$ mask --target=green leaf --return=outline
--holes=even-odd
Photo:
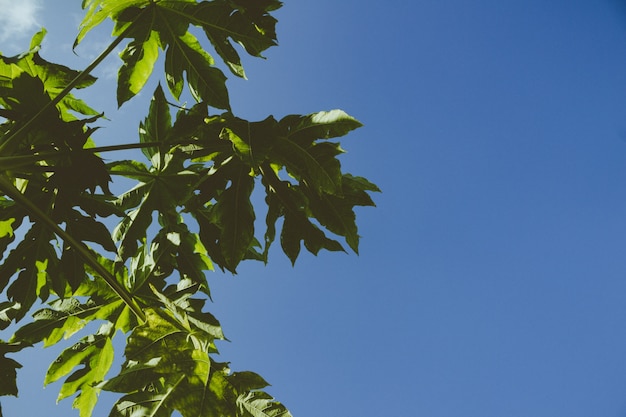
[[[12,126],[13,131],[24,125],[26,121],[34,117],[40,110],[47,106],[47,110],[38,116],[34,130],[45,131],[58,125],[60,120],[60,113],[57,108],[49,106],[51,100],[50,96],[45,90],[43,81],[35,75],[32,75],[22,70],[13,63],[10,67],[11,73],[15,72],[15,75],[10,74],[8,86],[0,88],[0,105],[6,109],[8,118],[19,122],[16,126]],[[49,142],[49,138],[43,135],[37,136],[34,135],[29,138],[31,141],[43,138]],[[20,145],[12,145],[15,147]]]
[[[111,1],[89,2],[89,10],[76,40],[75,45],[81,41],[85,33],[103,21],[105,17],[110,17],[117,22],[113,34],[134,38],[120,55],[124,63],[119,72],[118,83],[118,102],[120,106],[139,92],[144,86],[153,70],[160,48],[166,50],[165,69],[168,86],[174,97],[179,98],[183,87],[183,72],[186,77],[192,96],[197,100],[218,108],[230,109],[224,74],[213,66],[214,60],[201,46],[198,40],[187,29],[190,23],[198,24],[198,20],[187,12],[195,9],[196,1],[165,1],[155,2],[133,1]],[[232,57],[232,50],[226,51],[223,46],[220,51]],[[141,6],[148,6],[142,12]],[[128,33],[124,31],[132,25]]]
[[[183,290],[176,293],[167,295],[159,292],[152,286],[152,290],[159,299],[175,319],[180,322],[185,323],[185,327],[190,328],[190,332],[194,332],[197,338],[200,333],[204,334],[201,339],[207,347],[215,339],[225,340],[225,338],[220,325],[213,315],[207,312],[202,312],[201,309],[204,302],[196,303],[200,305],[194,308],[188,297],[190,296]],[[171,295],[180,295],[181,291],[183,293],[181,297],[175,300]],[[181,286],[184,287],[185,282],[181,281],[178,286],[178,290],[181,290]],[[197,302],[198,300],[191,300]]]
[[[286,211],[281,234],[281,245],[285,253],[294,265],[301,248],[301,242],[303,242],[308,251],[316,255],[322,248],[331,251],[344,251],[343,247],[337,241],[330,239],[316,226],[300,213]]]
[[[141,181],[145,181],[154,178],[154,174],[150,172],[146,165],[140,162],[132,160],[117,160],[106,165],[110,173],[114,175],[122,175],[128,178]]]
[[[158,57],[159,41],[158,33],[152,30],[150,25],[147,27],[138,26],[145,22],[135,22],[135,40],[129,43],[123,51],[120,56],[123,62],[118,74],[118,90],[117,94],[118,106],[120,106],[141,91],[150,77]],[[148,15],[144,15],[142,20],[149,20],[151,24],[154,16]]]
[[[7,235],[12,237],[13,235],[13,230],[12,225],[15,221],[15,218],[11,218],[7,220],[0,221],[0,238],[7,236]]]
[[[276,20],[268,13],[279,8],[282,3],[277,1],[257,1],[253,2],[239,1],[216,1],[212,2],[203,2],[199,5],[195,16],[198,21],[198,25],[202,27],[217,50],[218,45],[226,44],[229,38],[244,47],[251,56],[262,57],[261,53],[270,47],[277,44],[275,29]],[[229,55],[225,54],[224,59],[227,64]]]
[[[17,302],[22,306],[16,315],[16,319],[20,320],[35,302],[38,296],[43,300],[47,299],[49,290],[48,279],[54,287],[56,281],[59,286],[64,287],[55,273],[49,274],[48,271],[55,271],[58,261],[56,251],[50,242],[53,238],[52,234],[37,223],[31,227],[22,240],[8,255],[0,266],[0,286],[4,288],[12,276],[17,273],[17,277],[10,285],[6,293],[9,300]]]
[[[333,195],[324,193],[320,194],[303,189],[307,197],[312,215],[325,227],[330,231],[338,235],[345,237],[348,244],[357,254],[358,251],[359,238],[354,207],[358,205],[363,206],[373,206],[375,205],[366,191],[379,191],[375,185],[364,179],[347,174],[343,176],[342,185],[342,191],[340,195]]]
[[[166,406],[166,401],[176,387],[168,387],[165,393],[161,394],[155,394],[149,391],[143,392],[138,392],[126,395],[117,401],[108,417],[137,417],[141,416],[152,417],[167,417],[171,416],[172,410]]]
[[[20,303],[16,302],[8,302],[0,302],[0,330],[7,328],[18,315],[21,308]]]
[[[229,382],[236,388],[238,392],[244,392],[248,391],[261,389],[269,386],[269,383],[259,375],[253,372],[247,371],[241,372],[235,372],[228,376]]]
[[[171,43],[166,51],[165,70],[169,88],[172,94],[178,99],[182,91],[183,79],[183,73],[186,73],[187,81],[192,95],[198,102],[202,101],[214,107],[222,109],[230,109],[228,94],[225,84],[226,78],[222,72],[213,66],[213,59],[202,47],[198,41],[191,33],[187,32],[182,36],[172,37]]]
[[[280,403],[275,401],[271,396],[263,392],[258,391],[255,391],[240,395],[237,399],[237,404],[239,408],[239,415],[242,417],[291,417],[291,413]]]
[[[45,381],[46,385],[57,380],[71,372],[77,366],[84,366],[71,374],[64,382],[59,392],[58,401],[79,392],[73,403],[73,407],[79,409],[81,417],[90,417],[96,404],[98,391],[93,386],[102,381],[112,364],[114,356],[113,346],[111,340],[111,324],[103,325],[98,334],[85,337],[71,347],[63,351],[59,357],[52,363],[46,375]]]
[[[287,116],[279,121],[280,125],[288,130],[288,135],[289,139],[298,141],[316,139],[325,139],[343,136],[349,132],[363,125],[360,122],[343,111],[337,109],[335,110],[318,112],[305,116],[293,115]]]
[[[127,359],[145,363],[153,358],[162,356],[173,350],[177,350],[186,345],[186,335],[189,331],[184,324],[177,323],[176,320],[164,312],[151,308],[146,310],[146,323],[136,327],[128,338],[125,353]]]
[[[53,363],[49,367],[45,377],[44,384],[47,385],[54,382],[70,373],[75,367],[84,364],[85,360],[91,356],[94,352],[99,350],[97,345],[107,346],[106,340],[111,340],[105,335],[99,334],[97,335],[91,335],[84,338],[70,347],[64,350]],[[111,348],[110,353],[113,353]]]
[[[211,417],[232,416],[236,416],[236,407],[235,403],[237,395],[232,386],[229,385],[227,380],[223,371],[214,371],[207,382],[187,379],[181,384],[179,391],[172,399],[172,404],[176,409],[180,411],[183,417],[199,417],[204,416]]]
[[[266,231],[264,237],[264,246],[263,259],[265,263],[267,263],[270,247],[275,239],[276,233],[276,223],[282,214],[283,210],[280,201],[267,183],[263,181],[266,188],[266,197],[265,201],[268,207],[266,215]]]
[[[43,28],[39,31],[32,37],[29,49],[32,53],[33,52],[40,49],[43,39],[47,33],[47,29]]]
[[[140,123],[139,134],[141,143],[154,142],[165,142],[172,127],[170,110],[161,87],[159,83],[151,101],[148,115],[144,122]],[[160,150],[156,147],[151,147],[147,148],[142,148],[142,151],[147,158],[151,160],[153,165],[158,169],[161,163],[160,158],[153,158]]]
[[[172,254],[175,258],[175,268],[180,272],[181,280],[186,279],[190,279],[191,281],[200,285],[204,288],[208,287],[204,271],[213,270],[212,264],[207,255],[206,249],[199,239],[197,235],[189,232],[185,224],[177,224],[175,227],[176,232],[169,232],[167,236],[175,236],[176,240]]]
[[[93,217],[84,216],[74,210],[75,217],[67,220],[67,226],[66,231],[79,240],[92,242],[100,244],[105,250],[116,253],[117,249],[106,226],[100,222],[96,221]]]
[[[71,245],[65,245],[59,263],[60,276],[64,281],[68,283],[72,291],[77,289],[82,281],[86,279],[87,277],[83,258],[80,255]]]
[[[231,43],[230,39],[244,46],[251,55],[260,57],[262,51],[276,44],[273,25],[271,21],[266,21],[272,27],[264,29],[247,18],[246,14],[233,9],[231,5],[226,2],[203,2],[197,6],[193,19],[195,25],[201,26],[217,52],[227,65],[234,75],[245,78],[245,73],[239,55]]]
[[[251,159],[252,150],[251,146],[229,128],[224,128],[219,135],[220,139],[227,140],[231,142],[236,153],[239,158],[243,161],[248,163],[252,163],[252,157]]]
[[[302,191],[301,187],[295,186],[286,181],[281,181],[272,167],[264,163],[263,170],[263,179],[266,189],[266,201],[268,205],[268,214],[266,218],[267,229],[266,236],[266,253],[275,236],[275,224],[280,216],[284,217],[280,238],[281,246],[284,252],[294,264],[301,250],[301,242],[304,242],[305,246],[311,253],[316,254],[322,249],[333,251],[343,251],[343,247],[337,241],[327,238],[323,231],[309,220],[311,216],[308,199]]]
[[[83,80],[77,83],[73,80],[79,75],[79,72],[63,65],[49,62],[43,59],[37,52],[23,57],[18,64],[23,69],[29,74],[37,77],[42,80],[46,92],[50,94],[51,98],[55,98],[62,91],[71,83],[75,83],[75,88],[80,89],[87,87],[95,83],[96,78],[90,75],[84,76]],[[90,107],[83,101],[74,97],[72,94],[67,94],[61,101],[58,106],[62,113],[63,119],[68,121],[76,119],[67,110],[73,110],[85,115],[95,115],[100,113]]]
[[[119,294],[115,291],[107,284],[102,276],[90,266],[86,265],[86,271],[95,279],[86,279],[82,281],[80,287],[73,293],[77,297],[90,297],[85,304],[81,305],[86,314],[80,317],[85,321],[104,320],[113,323],[115,329],[127,333],[137,324],[137,317],[131,312],[131,308],[120,298]],[[114,277],[120,286],[124,288],[129,288],[129,291],[136,300],[142,301],[141,297],[134,293],[134,289],[130,284],[127,269],[119,264],[101,256],[96,256],[99,264]]]
[[[191,170],[184,169],[182,159],[166,153],[163,157],[163,164],[157,168],[153,167],[149,172],[151,177],[144,179],[131,190],[121,195],[118,199],[118,204],[127,211],[127,215],[115,229],[113,235],[115,240],[120,242],[118,249],[118,256],[123,260],[136,255],[138,248],[138,242],[144,242],[146,238],[146,231],[152,220],[152,213],[156,211],[163,213],[171,213],[175,211],[177,206],[182,206],[192,193],[198,178],[198,174]],[[125,173],[123,169],[133,169],[129,176],[133,177],[141,171],[137,166],[125,163],[117,173]]]
[[[115,19],[122,11],[131,7],[137,7],[149,5],[152,2],[149,0],[83,0],[82,7],[84,9],[88,9],[86,14],[81,23],[79,28],[79,32],[74,42],[73,48],[76,48],[86,34],[101,23],[108,17]]]
[[[126,360],[120,373],[98,387],[105,390],[130,393],[117,403],[111,415],[125,416],[144,413],[159,413],[176,409],[184,416],[208,416],[235,415],[237,393],[236,386],[259,386],[267,384],[261,378],[250,373],[244,373],[234,379],[235,385],[226,379],[228,370],[225,364],[216,363],[210,359],[209,352],[216,352],[212,342],[216,337],[224,338],[212,315],[199,310],[204,301],[189,299],[195,286],[182,282],[168,296],[153,288],[154,293],[164,305],[164,309],[146,309],[146,323],[135,328],[129,337],[125,352]]]
[[[85,318],[95,313],[101,307],[97,305],[84,305],[74,298],[54,301],[50,304],[50,308],[45,308],[38,311],[33,315],[35,321],[25,325],[18,329],[12,337],[11,341],[18,341],[29,344],[35,344],[44,340],[44,346],[49,346],[53,345],[63,338],[68,338],[75,333],[83,328],[86,323]]]
[[[339,192],[341,188],[341,171],[339,161],[334,157],[336,153],[329,155],[326,151],[321,149],[325,144],[312,145],[306,148],[300,146],[297,142],[285,139],[278,138],[275,143],[274,149],[276,161],[284,165],[289,173],[297,179],[311,187],[318,192],[324,192],[334,194]]]
[[[0,79],[5,78],[7,87],[20,88],[15,83],[16,79],[22,75],[27,75],[41,80],[44,90],[50,97],[54,98],[72,82],[76,88],[83,88],[94,83],[96,78],[89,75],[84,76],[81,82],[75,82],[79,72],[62,65],[49,62],[43,59],[38,53],[42,41],[47,31],[43,29],[33,36],[29,51],[16,57],[10,58],[0,56]],[[99,113],[86,105],[82,100],[76,98],[71,94],[67,94],[57,106],[61,110],[61,114],[64,120],[72,120],[76,118],[67,110],[72,110],[84,114],[94,115]],[[37,110],[41,107],[33,109]]]
[[[213,210],[213,217],[221,229],[219,242],[227,267],[233,271],[238,263],[243,259],[253,241],[254,235],[254,223],[255,217],[254,210],[250,201],[251,194],[254,188],[254,178],[250,176],[248,170],[242,165],[232,180],[232,185],[223,192]]]
[[[156,357],[144,363],[132,360],[126,361],[123,365],[121,371],[116,375],[110,379],[99,384],[98,388],[107,391],[121,393],[131,392],[143,389],[153,381],[158,380],[161,375],[157,371],[157,367],[162,360],[162,357]]]
[[[17,375],[17,370],[23,366],[11,358],[4,357],[7,353],[16,352],[22,349],[24,346],[20,344],[12,343],[7,343],[0,340],[0,396],[10,395],[15,396],[19,395],[16,381]]]

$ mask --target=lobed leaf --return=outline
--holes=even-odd
[[[183,73],[185,73],[191,94],[198,102],[202,101],[214,107],[222,109],[230,109],[228,94],[225,83],[226,78],[222,72],[213,66],[213,59],[202,47],[198,41],[191,33],[187,32],[182,36],[173,38],[166,52],[165,61],[165,70],[169,88],[172,94],[178,99],[182,91],[183,79]]]

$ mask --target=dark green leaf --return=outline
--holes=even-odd
[[[248,250],[253,240],[255,213],[249,198],[254,188],[254,178],[250,176],[245,166],[241,166],[232,181],[232,185],[222,193],[213,211],[215,222],[221,227],[220,240],[220,246],[225,260],[230,270],[234,270],[237,264],[241,261]]]
[[[149,391],[132,393],[121,398],[114,406],[108,417],[169,417],[173,411],[166,406],[166,401],[175,387],[169,387],[163,394],[155,394]]]
[[[191,33],[187,32],[184,36],[174,38],[166,51],[165,70],[169,88],[173,95],[178,99],[182,90],[183,74],[185,71],[192,96],[198,101],[202,101],[216,108],[225,109],[230,109],[228,94],[225,84],[226,78],[220,70],[212,66],[214,61],[207,52],[203,49],[198,41]]]
[[[10,358],[0,357],[0,396],[10,395],[14,396],[18,396],[18,390],[16,382],[17,374],[16,369],[23,367],[16,361]]]
[[[120,242],[117,254],[124,260],[136,255],[138,248],[137,242],[143,242],[146,238],[146,231],[152,220],[152,212],[157,211],[164,214],[175,212],[177,206],[182,206],[194,190],[198,176],[196,172],[184,169],[182,160],[171,154],[164,154],[163,159],[163,164],[158,170],[154,168],[150,170],[151,177],[145,178],[131,190],[120,196],[118,200],[120,207],[128,211],[126,216],[114,231],[114,239]],[[123,166],[118,166],[118,173],[123,173],[125,169],[132,169],[129,176],[136,176],[140,171],[128,163]]]
[[[310,145],[306,147],[300,146],[300,144],[287,138],[276,137],[274,141],[273,152],[272,156],[277,162],[286,167],[287,171],[299,180],[304,182],[319,192],[325,192],[333,194],[339,192],[341,188],[341,173],[339,163],[334,157],[329,158],[321,152],[316,151],[321,145]]]
[[[259,375],[253,372],[247,371],[241,372],[235,372],[231,374],[228,378],[230,383],[236,388],[238,392],[244,392],[261,389],[266,387],[270,384],[266,381]]]
[[[7,395],[18,396],[18,390],[16,382],[17,374],[17,370],[23,366],[11,358],[4,357],[7,353],[20,351],[24,346],[20,344],[12,343],[7,343],[3,341],[0,341],[0,396],[5,396]]]
[[[148,116],[143,123],[140,123],[139,133],[140,143],[153,142],[165,142],[171,128],[171,116],[169,108],[162,89],[159,84],[154,93],[150,106]],[[147,148],[142,148],[142,151],[147,158],[152,161],[152,164],[158,169],[160,165],[160,158],[152,159],[160,150],[156,147],[151,147]]]
[[[281,237],[281,246],[293,264],[298,256],[301,248],[301,242],[304,242],[306,249],[317,256],[319,250],[324,249],[331,251],[344,251],[343,247],[337,241],[330,239],[316,226],[309,221],[306,217],[301,214],[287,211],[285,217],[282,228]]]
[[[105,250],[116,253],[117,249],[112,239],[108,228],[103,224],[97,221],[92,217],[84,216],[74,210],[75,216],[73,219],[67,221],[67,231],[74,237],[82,241],[87,241],[100,244]]]

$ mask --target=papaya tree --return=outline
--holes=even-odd
[[[46,30],[36,33],[24,54],[0,57],[0,328],[13,334],[0,342],[0,395],[16,395],[20,351],[35,346],[68,343],[46,372],[44,384],[61,381],[59,399],[71,397],[80,417],[90,417],[101,391],[118,393],[109,416],[169,416],[176,412],[185,417],[214,416],[290,416],[287,408],[263,391],[268,382],[250,371],[231,371],[231,365],[219,357],[215,341],[225,339],[219,322],[205,307],[210,294],[206,274],[215,269],[234,274],[242,260],[268,262],[271,246],[277,238],[281,250],[294,264],[304,246],[308,252],[358,250],[359,241],[354,206],[373,206],[370,194],[379,189],[366,179],[343,172],[338,157],[344,152],[335,139],[362,125],[340,109],[252,121],[237,117],[231,107],[224,72],[245,78],[240,53],[258,57],[277,43],[273,12],[282,6],[278,0],[83,0],[84,17],[77,31],[74,47],[87,40],[90,31],[110,18],[114,25],[110,45],[86,68],[78,71],[42,58],[40,48]],[[158,82],[137,132],[128,132],[129,143],[113,143],[97,128],[104,115],[74,93],[97,82],[90,73],[118,48],[122,48],[116,95],[119,107],[135,97],[153,76]],[[180,104],[183,93],[193,97],[193,105]],[[123,361],[120,369],[113,369],[115,354]],[[142,159],[127,159],[133,148]],[[255,188],[265,199],[252,199]]]

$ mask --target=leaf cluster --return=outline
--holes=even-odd
[[[38,54],[46,30],[36,33],[27,52],[15,57],[0,56],[0,286],[5,298],[0,303],[0,329],[19,323],[35,307],[32,321],[18,328],[8,341],[0,341],[0,395],[17,395],[16,376],[21,364],[6,356],[38,343],[48,346],[83,335],[61,353],[48,369],[44,384],[62,381],[58,400],[71,397],[81,417],[91,416],[101,390],[121,394],[109,416],[170,416],[175,410],[186,416],[289,416],[287,409],[262,390],[268,383],[252,372],[231,372],[229,364],[217,361],[216,340],[225,340],[220,324],[204,307],[210,293],[206,274],[215,268],[235,273],[242,260],[269,261],[270,248],[278,236],[281,249],[294,264],[303,248],[316,255],[320,250],[345,251],[344,245],[358,253],[359,238],[354,207],[375,205],[369,195],[378,188],[366,179],[343,172],[338,158],[343,152],[337,139],[362,125],[340,109],[250,122],[233,115],[223,74],[202,42],[209,44],[233,75],[245,78],[238,48],[257,58],[276,42],[274,11],[282,5],[277,0],[83,0],[84,16],[74,46],[106,18],[114,21],[112,44],[86,70],[78,71],[46,61]],[[73,90],[89,87],[97,80],[88,73],[121,42],[127,42],[121,54],[122,64],[118,72],[117,97],[120,106],[143,90],[162,52],[164,56],[163,87],[158,83],[135,142],[110,146],[96,146],[97,121],[104,116],[73,95]],[[110,375],[115,356],[113,338],[122,333],[125,360],[119,372]],[[186,86],[196,103],[189,108],[171,105],[165,93],[178,100]],[[145,160],[116,159],[110,155],[130,149],[140,149]],[[127,191],[113,195],[108,185],[119,181],[131,185]],[[202,41],[194,36],[198,29],[207,37]],[[258,221],[260,209],[266,221]]]

